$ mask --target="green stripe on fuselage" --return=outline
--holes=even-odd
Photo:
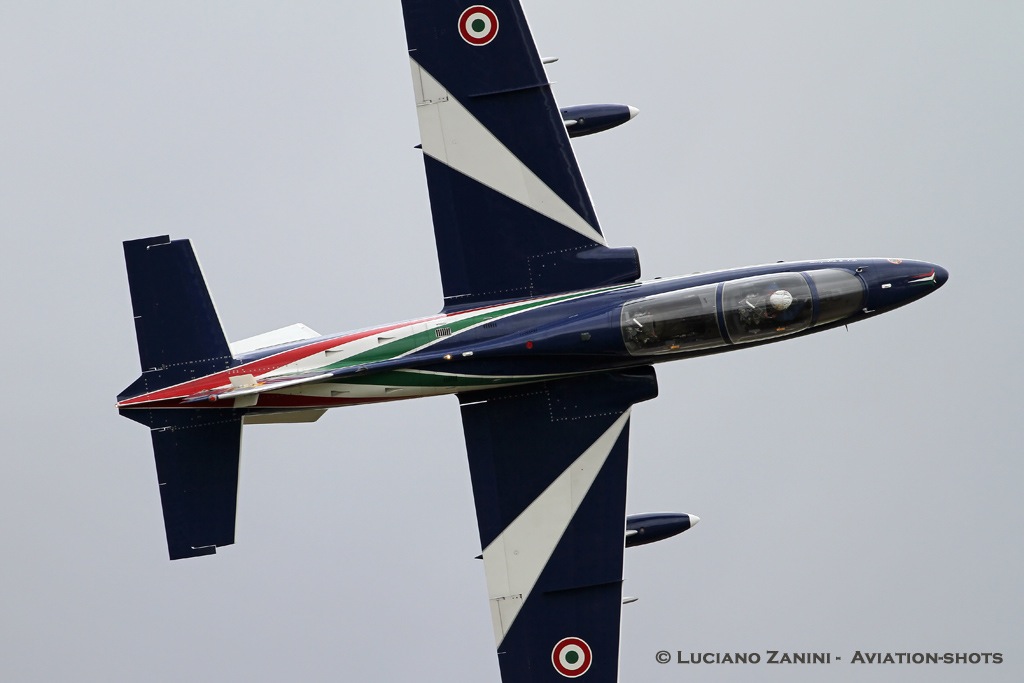
[[[434,327],[424,331],[385,343],[324,367],[325,371],[389,360],[419,349],[438,340]],[[611,291],[630,285],[618,285],[609,287],[571,294],[539,301],[530,301],[505,308],[494,308],[483,311],[478,315],[459,320],[439,324],[438,327],[449,327],[454,334],[492,319],[508,316],[542,306],[557,303],[595,294]]]

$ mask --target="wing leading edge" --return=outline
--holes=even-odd
[[[586,673],[589,681],[617,680],[624,538],[629,419],[632,404],[656,397],[657,383],[653,368],[648,367],[460,396],[463,420],[495,637],[503,683],[562,680]]]
[[[607,247],[560,114],[520,4],[513,0],[470,6],[462,0],[402,0],[421,138],[446,309],[463,308],[489,302],[634,281],[641,275],[636,249]]]

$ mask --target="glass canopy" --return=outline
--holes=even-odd
[[[655,355],[694,351],[732,344],[756,342],[798,333],[812,326],[837,322],[855,313],[862,307],[864,296],[863,286],[859,278],[847,270],[826,269],[797,273],[780,273],[746,278],[655,295],[628,302],[621,309],[621,332],[627,349],[631,355]]]

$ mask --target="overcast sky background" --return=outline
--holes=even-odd
[[[0,492],[0,679],[7,681],[499,680],[457,401],[450,397],[332,411],[316,424],[248,427],[243,444],[236,544],[208,558],[168,562],[148,431],[115,412],[114,396],[140,373],[120,241],[158,234],[192,238],[231,340],[300,321],[325,333],[434,313],[441,298],[399,2],[5,2],[0,3],[0,204],[4,379]],[[560,105],[623,101],[642,113],[625,127],[573,143],[610,244],[637,246],[646,277],[802,258],[899,256],[937,261],[952,273],[944,289],[906,309],[848,328],[775,345],[659,367],[660,397],[633,412],[628,510],[695,512],[703,522],[680,538],[627,551],[624,593],[641,599],[623,609],[621,681],[1020,681],[1024,675],[1024,544],[1021,539],[1022,235],[1024,208],[1024,3],[910,1],[593,3],[582,0],[529,0],[526,7],[541,54],[561,57],[548,68]],[[775,667],[657,665],[659,651],[831,651],[843,664]],[[846,663],[854,651],[1003,652],[999,666],[854,666]]]

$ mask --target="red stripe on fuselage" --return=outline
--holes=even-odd
[[[366,331],[347,334],[318,341],[275,354],[226,370],[170,387],[134,397],[117,404],[122,407],[143,403],[189,397],[202,392],[228,385],[232,376],[249,375],[260,376],[328,349],[373,335],[403,327],[442,318],[447,316],[432,316],[427,318],[384,326]]]
[[[352,398],[338,397],[326,397],[284,394],[261,393],[257,407],[248,412],[258,415],[262,412],[271,412],[275,409],[310,409],[340,407],[411,399],[416,396],[400,396]],[[183,403],[180,398],[149,401],[144,405],[131,406],[119,405],[139,410],[157,409],[162,410],[187,409],[219,410],[234,410],[234,399],[225,399],[220,401],[210,402]]]

